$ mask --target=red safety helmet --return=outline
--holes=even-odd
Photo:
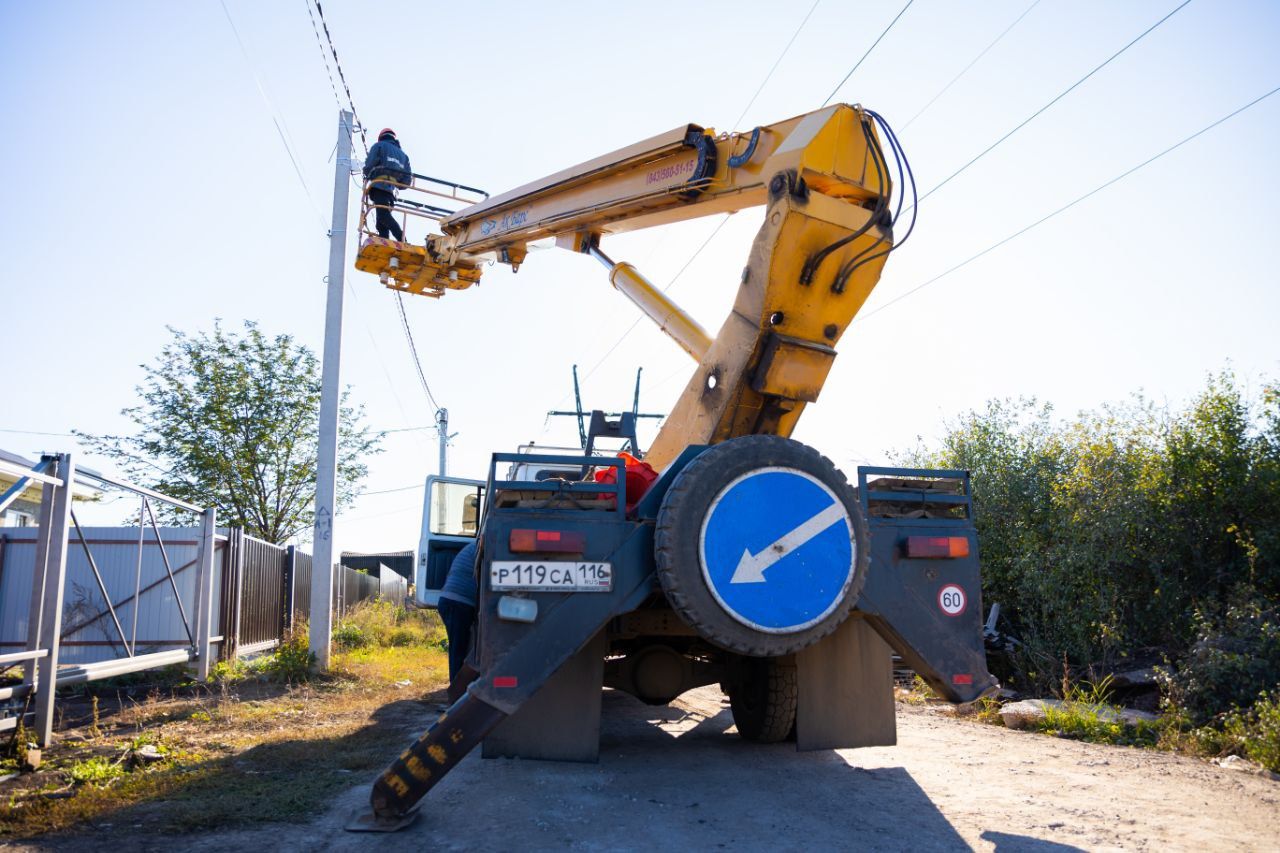
[[[379,140],[388,135],[394,138],[398,138],[394,130],[388,127],[389,128],[384,128],[379,132],[378,137]]]

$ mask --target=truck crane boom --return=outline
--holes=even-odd
[[[476,643],[469,658],[479,676],[450,685],[456,701],[376,779],[365,813],[349,829],[394,830],[412,819],[418,801],[475,746],[489,756],[591,760],[598,756],[602,688],[607,685],[651,704],[664,704],[694,687],[717,684],[725,691],[740,736],[765,743],[795,738],[802,750],[891,745],[896,741],[891,661],[894,651],[947,700],[968,703],[997,688],[983,653],[980,577],[968,471],[860,467],[855,485],[823,454],[789,438],[806,405],[817,400],[836,356],[835,346],[877,283],[887,257],[911,232],[895,237],[889,198],[910,171],[892,130],[878,114],[858,106],[836,105],[742,133],[721,134],[689,124],[450,213],[435,208],[441,232],[416,245],[366,235],[356,263],[394,289],[436,297],[477,284],[486,259],[520,268],[535,241],[548,240],[603,263],[610,281],[698,363],[645,458],[592,456],[580,455],[493,454],[487,481],[428,478],[426,506],[440,484],[460,492],[456,513],[442,490],[440,513],[425,511],[419,585],[438,592],[464,544],[476,539]],[[763,205],[764,211],[730,313],[711,335],[631,265],[605,254],[609,235]]]
[[[690,444],[710,444],[746,434],[790,435],[805,405],[816,400],[834,359],[836,343],[874,287],[893,244],[890,170],[873,113],[856,106],[836,105],[741,133],[720,134],[691,123],[495,196],[441,219],[441,234],[428,236],[425,246],[388,251],[391,242],[372,237],[362,248],[356,267],[384,275],[392,288],[435,295],[479,283],[481,261],[489,257],[518,270],[534,241],[553,238],[558,246],[593,256],[608,267],[610,281],[699,363],[645,459],[660,471]],[[765,218],[753,244],[732,310],[714,338],[630,264],[613,262],[601,249],[606,236],[759,205],[766,205]]]

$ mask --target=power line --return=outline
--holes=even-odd
[[[0,433],[49,436],[68,437],[76,437],[74,433],[60,432],[51,432],[15,429],[9,429],[0,429]]]
[[[297,177],[322,226],[325,224],[324,216],[314,198],[300,168],[292,146],[287,137],[286,128],[282,127],[283,118],[275,107],[241,38],[224,0],[219,1],[248,68],[255,81],[259,92],[270,113],[278,135],[292,164]]]
[[[869,56],[880,42],[887,34],[912,4],[915,0],[909,0],[904,6],[839,83],[823,103],[822,107],[827,106],[837,93]]]
[[[785,57],[821,1],[816,0],[809,10],[745,107],[733,126],[738,126]],[[726,215],[704,242],[700,245],[666,286],[662,292],[669,290],[709,244],[730,218]],[[639,324],[643,318],[637,318],[610,347],[584,376],[583,381],[591,376],[608,359]]]
[[[782,61],[787,54],[799,35],[822,0],[814,0],[814,2],[771,68],[764,78],[754,94],[732,126],[735,130],[738,127],[750,108],[763,90]]]
[[[403,300],[403,293],[396,291],[397,306],[402,325],[411,353],[416,372],[429,402],[434,412],[440,409],[432,393],[422,368],[421,363],[405,310]]]
[[[940,90],[909,120],[902,127],[900,132],[904,132],[957,82],[975,65],[1041,2],[1041,0],[1034,0],[1031,4],[971,61]]]
[[[1280,91],[1279,86],[1224,116],[1081,196],[939,274],[927,280],[872,310],[855,318],[854,323],[860,322],[869,318],[924,288],[951,274],[1053,218],[1147,166],[1275,94]]]
[[[735,127],[740,122],[765,86],[815,10],[820,0],[816,0],[771,68],[735,123]],[[915,0],[909,0],[853,67],[823,104],[824,107],[871,53],[898,20],[912,4]],[[726,216],[685,263],[673,279],[663,289],[663,293],[671,288],[720,231],[730,217]],[[643,318],[637,318],[610,347],[584,376],[583,381],[593,375],[639,324]]]
[[[916,204],[921,202],[962,173],[1051,107],[1156,29],[1192,1],[1184,1],[1128,43],[1051,100],[998,139],[941,182],[920,196]]]
[[[321,4],[318,0],[309,0],[308,7],[309,16],[313,4],[317,14],[336,69],[347,97],[347,103],[359,129],[363,146],[367,158],[368,154],[366,131],[355,106],[353,97],[338,56]],[[433,412],[440,409],[431,391],[425,375],[404,306],[402,292],[396,291],[397,307],[402,326],[410,351],[414,367]],[[341,109],[342,103],[330,72],[329,76],[331,87]],[[321,43],[321,54],[328,73],[329,66]],[[315,17],[312,16],[313,32],[315,29]],[[319,34],[317,30],[316,35],[319,44]]]
[[[420,489],[425,488],[425,482],[411,485],[374,491],[367,491],[360,493],[360,497],[388,494]]]
[[[304,0],[323,63],[326,71],[335,100],[340,109],[343,107],[340,95],[338,94],[337,87],[323,44],[321,41],[318,27],[310,0]]]
[[[661,291],[666,293],[680,278],[693,262],[726,224],[732,214],[726,214],[722,220]],[[644,318],[643,316],[636,319],[582,378],[583,382],[592,375],[637,327]]]
[[[353,98],[342,67],[319,0],[312,0],[319,17],[329,48],[334,60],[334,64],[346,95],[348,104],[359,128],[363,148],[367,158],[368,150],[366,131],[363,123],[359,118],[358,112],[355,107]]]
[[[360,305],[357,291],[348,277],[345,281],[347,290],[351,297],[357,316],[365,330],[373,349],[380,368],[388,384],[389,389],[405,422],[409,424],[411,420],[397,391],[387,366],[388,360],[382,357],[381,350],[376,338]]]

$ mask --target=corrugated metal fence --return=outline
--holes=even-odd
[[[194,612],[200,528],[160,528],[164,554],[150,529],[84,527],[83,532],[116,614],[107,607],[85,552],[75,547],[68,552],[63,610],[61,663],[82,664],[114,659],[125,654],[125,642],[139,654],[191,647],[193,641],[180,614]],[[220,591],[211,622],[220,660],[231,660],[275,647],[296,618],[308,618],[310,611],[312,556],[292,547],[280,547],[247,535],[237,528],[218,529],[214,566],[214,589]],[[0,654],[27,646],[32,579],[39,528],[0,528]],[[408,592],[406,580],[382,566],[378,577],[335,565],[335,614],[338,619],[360,601],[380,597],[403,605]],[[165,565],[167,555],[183,608],[178,607]]]
[[[74,538],[67,555],[63,600],[60,661],[65,664],[82,664],[114,659],[126,654],[125,642],[139,654],[193,646],[181,614],[195,612],[197,563],[201,530],[197,528],[158,527],[163,553],[151,528],[117,528],[83,527],[84,548]],[[38,527],[0,529],[0,653],[27,647]],[[121,638],[84,549],[90,550],[125,637]],[[225,537],[220,535],[214,560],[215,584],[221,583],[225,568]],[[221,615],[215,607],[211,629],[215,635],[222,633]],[[174,584],[170,584],[164,556],[172,566]],[[174,586],[184,609],[176,607]]]

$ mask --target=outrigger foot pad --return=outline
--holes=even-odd
[[[419,800],[472,749],[508,715],[468,692],[456,702],[388,767],[373,785],[370,812],[358,817],[345,827],[350,831],[395,831],[409,825],[416,816],[414,812]]]
[[[380,816],[370,810],[356,810],[343,828],[351,832],[395,832],[408,827],[416,821],[420,814],[419,809],[415,806],[402,815],[394,816]]]

